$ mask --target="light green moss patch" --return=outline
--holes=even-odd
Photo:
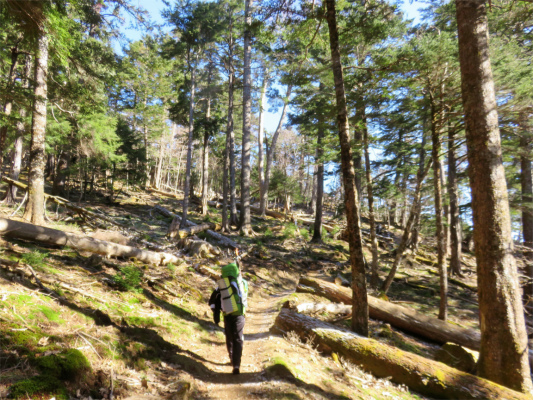
[[[63,383],[55,377],[47,375],[38,376],[23,380],[16,383],[10,387],[10,397],[15,399],[44,398],[45,394],[47,399],[54,397],[58,400],[67,400],[69,397]]]
[[[73,381],[79,379],[87,372],[91,369],[90,365],[86,357],[78,349],[70,349],[65,352],[41,357],[33,359],[35,366],[44,374],[53,376],[61,379]]]

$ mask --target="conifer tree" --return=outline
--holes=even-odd
[[[533,389],[528,358],[528,346],[522,304],[520,300],[517,274],[514,260],[506,185],[501,151],[497,109],[489,53],[489,39],[486,4],[483,0],[456,0],[456,5],[463,102],[464,108],[473,214],[475,251],[477,263],[481,337],[480,358],[478,364],[479,375],[519,391],[529,392]]]

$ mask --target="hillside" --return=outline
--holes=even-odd
[[[204,273],[232,260],[226,252],[204,258],[179,250],[164,237],[171,221],[153,211],[156,203],[169,210],[179,210],[179,201],[166,196],[123,192],[114,205],[106,205],[95,200],[81,206],[142,232],[142,239],[163,246],[180,255],[179,263],[162,266],[148,266],[133,260],[107,259],[66,247],[46,246],[30,241],[1,239],[0,295],[1,344],[0,363],[0,398],[10,394],[19,398],[133,399],[150,398],[231,399],[235,398],[258,399],[410,399],[423,397],[385,379],[377,379],[334,354],[318,352],[312,342],[303,342],[294,334],[283,336],[272,333],[271,328],[282,304],[288,299],[297,303],[326,301],[311,294],[294,293],[300,275],[319,277],[332,281],[337,275],[348,276],[347,243],[327,238],[324,244],[309,244],[306,228],[296,231],[294,224],[271,218],[253,220],[254,238],[230,236],[246,254],[242,261],[244,275],[250,283],[250,296],[245,331],[245,345],[241,375],[233,376],[225,347],[223,328],[214,324],[207,300],[214,286],[214,280]],[[400,271],[389,293],[389,301],[435,316],[438,305],[438,278],[435,267],[417,262],[414,256]],[[371,336],[401,349],[432,358],[440,346],[405,334],[382,322],[371,321]],[[457,286],[452,281],[450,291],[450,321],[463,326],[477,327],[476,294],[465,285]],[[76,216],[57,222],[66,213],[49,214],[51,228],[80,233],[93,230]],[[90,225],[99,225],[97,237],[132,243],[135,238],[127,238],[111,226],[92,220]],[[381,252],[381,273],[384,278],[391,261],[392,244]],[[349,319],[321,312],[315,317],[349,327]],[[432,252],[429,244],[417,259],[428,262]],[[464,282],[475,285],[474,271],[471,264]],[[211,209],[207,219],[215,221],[220,217],[217,209]],[[9,218],[13,208],[2,207],[2,218]],[[42,283],[42,288],[29,273],[27,266],[31,267]],[[201,220],[194,212],[191,218]],[[472,262],[467,254],[465,263]]]

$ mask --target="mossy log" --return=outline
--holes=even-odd
[[[40,242],[51,245],[69,246],[77,250],[90,252],[110,257],[134,258],[142,262],[153,265],[165,265],[171,263],[176,263],[179,259],[175,255],[168,253],[159,253],[96,239],[87,236],[75,234],[31,224],[2,218],[0,218],[0,235],[13,238]]]
[[[460,327],[405,307],[382,300],[372,296],[368,296],[370,318],[384,321],[401,330],[412,333],[441,344],[448,342],[452,342],[469,348],[475,350],[479,350],[480,342],[480,335],[479,331]],[[299,284],[315,289],[315,294],[325,297],[332,301],[351,305],[352,301],[351,290],[325,281],[301,276]]]
[[[391,377],[391,381],[408,386],[410,389],[433,398],[454,399],[502,399],[531,400],[531,397],[470,374],[457,370],[446,365],[396,348],[379,342],[373,339],[363,337],[338,327],[298,313],[283,307],[275,322],[274,330],[283,333],[293,331],[303,338],[313,337],[320,350],[336,353],[352,363],[360,365],[367,371],[378,377]]]
[[[440,344],[451,342],[479,352],[481,337],[479,330],[463,328],[405,307],[368,295],[369,313],[370,318],[383,321],[403,331],[408,332]],[[323,296],[331,301],[351,305],[352,301],[351,290],[325,281],[301,276],[297,291]],[[533,352],[530,348],[529,353],[530,364],[533,369]]]

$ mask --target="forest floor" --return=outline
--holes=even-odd
[[[83,252],[13,239],[0,239],[0,259],[31,266],[38,275],[54,282],[46,293],[30,280],[9,272],[0,265],[0,398],[18,393],[20,398],[45,399],[185,399],[419,399],[423,397],[385,379],[378,379],[342,359],[317,351],[312,342],[304,343],[295,335],[279,336],[270,331],[282,304],[287,300],[327,302],[311,294],[294,293],[299,277],[306,274],[332,281],[339,274],[346,276],[349,271],[347,243],[327,238],[323,244],[309,244],[309,231],[304,228],[297,232],[293,224],[270,218],[253,218],[256,236],[249,238],[229,234],[247,254],[243,261],[243,273],[250,283],[249,305],[246,318],[244,351],[240,375],[232,375],[222,327],[215,325],[207,301],[214,286],[214,280],[196,271],[201,264],[215,269],[231,260],[227,254],[205,258],[182,254],[179,265],[147,266],[132,260],[102,259]],[[162,245],[170,244],[165,237],[170,221],[153,211],[156,203],[178,214],[180,210],[180,200],[142,192],[124,193],[112,205],[96,200],[78,204],[142,232],[142,239]],[[402,266],[388,294],[389,300],[434,316],[438,310],[438,280],[432,244],[423,242],[419,254]],[[477,311],[474,262],[471,255],[464,256],[465,277],[460,286],[450,282],[449,321],[467,327],[477,327]],[[370,321],[372,338],[432,359],[439,346],[401,332],[379,321]],[[77,233],[88,232],[81,220],[49,205],[49,227]],[[392,262],[392,245],[380,251],[381,278],[385,277]],[[11,218],[14,207],[0,206],[0,217],[20,219],[21,213]],[[220,221],[219,210],[211,209],[205,220]],[[50,361],[62,365],[57,375],[51,373]],[[328,321],[339,317],[322,313],[315,316]],[[200,222],[202,217],[194,212],[189,217]],[[338,324],[350,326],[350,320],[340,320]],[[112,226],[102,227],[107,231],[117,231]],[[401,232],[392,230],[396,241]],[[139,269],[144,276],[134,278]],[[77,349],[82,353],[71,352],[67,349]]]

